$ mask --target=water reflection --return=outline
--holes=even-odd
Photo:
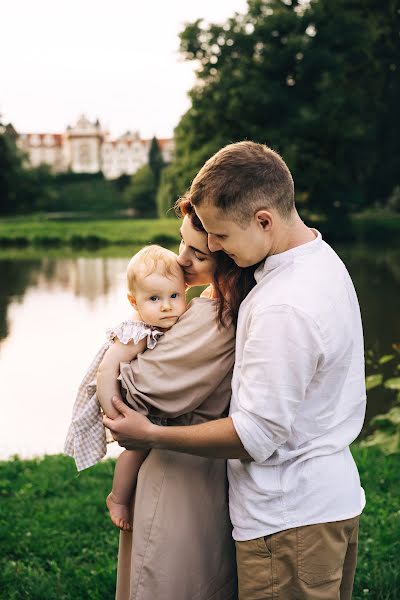
[[[392,343],[400,342],[399,296],[400,286],[400,247],[394,247],[381,248],[362,246],[340,246],[335,248],[347,266],[352,278],[358,294],[362,313],[366,348],[370,348],[381,354],[389,351]]]
[[[3,419],[8,425],[1,434],[0,458],[6,458],[15,452],[25,457],[46,453],[56,453],[61,451],[69,422],[76,389],[91,357],[104,339],[104,330],[109,326],[127,317],[130,313],[125,290],[125,268],[132,249],[128,249],[126,256],[113,257],[73,256],[67,258],[37,257],[33,259],[0,259],[0,397]],[[400,341],[400,321],[398,317],[398,303],[400,276],[400,251],[394,248],[370,249],[363,247],[339,246],[337,250],[347,265],[355,283],[361,304],[367,345],[382,353],[390,350],[391,343]],[[369,416],[385,409],[390,398],[379,393],[370,395]],[[118,454],[120,448],[115,444],[111,454]]]
[[[17,267],[14,260],[2,260],[0,264],[0,340],[8,336],[9,332],[7,318],[7,311],[8,305],[12,302],[21,302],[26,289],[30,285],[35,285],[37,277],[41,270],[41,261],[20,261]]]

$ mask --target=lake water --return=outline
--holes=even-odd
[[[0,440],[0,460],[15,454],[25,457],[62,452],[77,387],[93,355],[104,340],[104,329],[128,317],[130,312],[125,293],[125,270],[130,251],[118,248],[118,256],[101,256],[86,252],[82,257],[70,253],[63,256],[31,255],[27,252],[0,254],[0,400],[3,425]],[[340,246],[336,249],[347,265],[358,292],[363,316],[366,346],[382,354],[390,351],[392,343],[400,343],[399,295],[400,273],[400,249],[391,247]],[[391,400],[387,392],[374,392],[370,394],[367,418],[386,409]],[[111,456],[115,456],[121,451],[117,444],[112,444],[108,451]]]

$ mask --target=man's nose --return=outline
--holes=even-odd
[[[208,247],[211,252],[214,252],[222,249],[222,247],[221,245],[212,234],[208,234]]]

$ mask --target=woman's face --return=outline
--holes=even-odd
[[[184,216],[180,230],[181,236],[181,241],[179,251],[178,262],[184,270],[185,280],[188,286],[205,285],[212,283],[216,264],[215,259],[208,249],[207,242],[207,234],[196,230],[193,226],[188,216]]]

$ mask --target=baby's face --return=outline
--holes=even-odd
[[[183,271],[178,267],[175,275],[167,277],[159,273],[155,272],[143,278],[139,286],[137,286],[135,298],[136,302],[136,306],[142,320],[148,324],[163,329],[168,329],[174,325],[178,319],[186,310],[185,285]]]

